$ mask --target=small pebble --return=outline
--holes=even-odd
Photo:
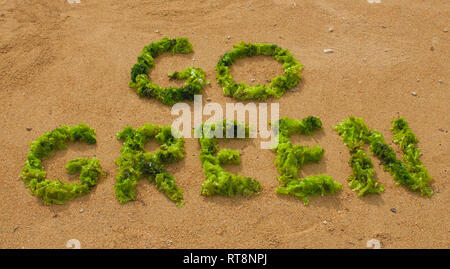
[[[278,26],[276,25],[278,24],[273,24],[274,27]]]
[[[335,31],[334,30],[334,28],[333,27],[329,27],[328,31],[331,32]]]
[[[159,33],[160,31],[159,30],[155,30],[155,33]]]
[[[410,93],[414,96],[417,96],[417,93],[416,92],[412,92]]]
[[[434,191],[435,193],[439,193],[440,191],[439,187],[438,189],[437,187]]]
[[[335,51],[332,49],[324,49],[324,51],[322,52],[327,53],[332,53]]]
[[[419,82],[420,82],[420,79],[418,77],[416,81]]]
[[[28,131],[31,131],[33,129],[30,127],[26,127],[27,132]]]
[[[381,25],[381,26],[383,29],[387,27],[385,25]]]
[[[253,78],[252,77],[251,82],[255,82],[257,80]]]
[[[432,51],[434,51],[434,46],[431,46],[430,49]]]
[[[443,80],[438,80],[439,83],[443,83]]]
[[[84,211],[84,209],[80,209],[80,211],[78,212],[83,213]]]
[[[367,58],[363,58],[362,60],[363,62],[367,62]]]
[[[212,100],[211,98],[208,98],[206,99],[208,102]]]
[[[446,28],[442,31],[446,33],[448,32],[448,29]]]
[[[327,225],[327,221],[325,219],[323,222],[324,225]]]
[[[396,208],[391,208],[390,211],[394,213],[398,212],[397,211]]]
[[[227,36],[227,39],[231,39],[231,36]]]

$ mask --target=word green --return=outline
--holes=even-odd
[[[384,167],[396,180],[396,184],[404,185],[414,191],[418,191],[423,195],[432,196],[433,192],[430,186],[432,179],[419,158],[421,154],[417,146],[418,140],[409,127],[405,119],[397,118],[392,121],[393,142],[402,149],[404,162],[397,160],[394,150],[385,142],[382,134],[367,127],[362,118],[349,117],[334,127],[349,150],[351,155],[349,163],[353,171],[349,178],[349,186],[354,190],[359,190],[358,197],[370,193],[381,193],[385,189],[374,178],[373,164],[361,147],[368,143],[371,154],[381,159]],[[122,204],[136,199],[135,189],[138,179],[145,177],[180,207],[184,204],[182,190],[176,185],[176,181],[172,175],[164,170],[166,164],[176,162],[184,158],[184,139],[174,134],[171,126],[161,126],[148,123],[136,129],[128,126],[117,134],[117,138],[123,141],[120,157],[116,160],[119,170],[114,188],[118,199]],[[100,176],[107,176],[100,167],[100,161],[95,158],[80,158],[69,161],[65,168],[72,174],[80,173],[80,183],[65,183],[58,180],[48,180],[42,162],[57,150],[66,149],[69,142],[83,141],[89,144],[96,144],[95,131],[84,123],[73,126],[62,126],[41,136],[32,142],[21,176],[33,195],[42,199],[45,204],[61,204],[86,194],[97,184]],[[305,163],[318,162],[323,158],[324,149],[318,146],[309,147],[291,144],[290,139],[292,134],[311,135],[323,126],[319,118],[310,116],[301,120],[284,117],[271,125],[279,131],[279,142],[275,149],[276,153],[275,163],[280,174],[278,180],[281,185],[276,189],[276,193],[296,196],[308,205],[311,196],[331,194],[341,190],[342,186],[327,175],[314,175],[299,179],[299,170]],[[229,149],[218,150],[217,130],[229,138],[243,130],[243,138],[249,138],[249,129],[247,125],[225,120],[220,122],[209,124],[204,123],[198,130],[202,131],[199,141],[201,148],[200,158],[206,179],[202,184],[201,194],[207,196],[219,195],[228,196],[247,196],[259,194],[262,189],[261,184],[256,180],[227,172],[221,165],[240,163],[240,152]],[[144,147],[147,142],[154,138],[161,148],[154,152],[145,152]]]

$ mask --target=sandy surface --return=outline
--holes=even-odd
[[[382,248],[449,248],[449,225],[450,101],[449,83],[450,31],[450,1],[382,0],[382,4],[369,4],[366,0],[332,1],[319,0],[291,1],[141,1],[81,0],[81,4],[69,4],[63,0],[0,0],[0,248],[64,248],[69,239],[79,239],[82,248],[365,248],[369,239],[380,239]],[[168,125],[177,117],[170,115],[170,108],[154,100],[140,99],[128,86],[129,72],[143,46],[165,37],[189,37],[196,52],[185,56],[160,56],[151,74],[153,81],[169,86],[166,74],[193,65],[204,69],[211,84],[205,88],[204,97],[223,105],[233,100],[224,97],[216,81],[214,68],[220,56],[239,41],[274,43],[289,50],[305,66],[303,83],[279,99],[281,116],[301,118],[311,115],[320,116],[325,129],[311,138],[296,137],[294,142],[309,145],[319,144],[327,150],[321,164],[308,165],[301,170],[302,176],[320,173],[329,174],[344,185],[343,191],[335,195],[313,199],[308,207],[293,197],[280,197],[273,192],[278,185],[273,152],[260,150],[258,140],[220,143],[242,151],[242,165],[229,169],[260,181],[265,188],[259,196],[252,198],[206,198],[199,195],[203,178],[197,139],[186,139],[186,158],[168,168],[184,191],[186,205],[180,210],[151,184],[142,179],[138,185],[138,200],[121,206],[115,198],[113,188],[117,171],[114,161],[119,155],[121,144],[114,135],[128,124],[135,127],[147,122]],[[390,120],[399,115],[405,117],[415,133],[421,140],[422,160],[434,178],[433,188],[439,191],[430,200],[393,184],[395,180],[374,160],[377,178],[387,188],[383,194],[359,198],[348,188],[346,180],[352,169],[348,166],[349,153],[331,126],[351,115],[364,117],[369,126],[383,132],[387,141],[391,141]],[[108,174],[90,194],[61,206],[45,206],[35,198],[18,178],[29,149],[29,143],[44,133],[64,124],[70,125],[85,122],[97,130],[98,145],[74,144],[45,162],[49,177],[71,180],[64,170],[65,163],[72,158],[97,155]],[[281,66],[270,58],[257,57],[238,61],[231,69],[237,81],[261,83],[282,72]],[[335,49],[333,54],[322,53],[326,48]]]

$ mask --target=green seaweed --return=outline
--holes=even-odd
[[[81,158],[69,161],[66,167],[67,171],[71,174],[80,173],[80,183],[63,183],[59,179],[51,180],[46,179],[46,173],[42,163],[43,160],[50,157],[56,150],[61,150],[67,148],[67,142],[83,141],[89,144],[96,143],[95,131],[85,124],[81,123],[72,127],[62,126],[52,131],[46,133],[31,143],[30,150],[24,167],[20,176],[24,181],[26,185],[34,196],[41,198],[46,205],[55,204],[64,204],[68,201],[89,193],[92,188],[97,184],[100,175],[105,176],[106,174],[100,169],[100,161],[95,158],[89,159],[85,158]]]
[[[363,150],[358,149],[351,156],[349,163],[352,168],[352,173],[349,177],[349,186],[353,191],[359,190],[358,196],[363,196],[370,193],[380,193],[384,191],[384,187],[378,183],[374,176],[374,172],[373,165],[370,159]]]
[[[303,67],[292,55],[289,51],[281,48],[273,44],[255,44],[242,42],[234,45],[234,49],[225,53],[219,61],[216,67],[217,75],[217,82],[222,86],[224,94],[238,100],[265,100],[270,97],[280,98],[286,91],[296,86],[301,81],[301,72]],[[282,63],[285,74],[273,78],[269,86],[261,85],[249,86],[243,82],[239,84],[233,80],[230,69],[232,63],[241,58],[254,56],[259,55],[271,56],[280,63]]]
[[[334,193],[342,188],[342,185],[334,181],[332,177],[327,175],[313,175],[300,179],[296,179],[292,180],[284,186],[281,186],[276,189],[276,193],[281,194],[292,195],[297,197],[303,201],[306,205],[309,204],[310,197],[319,195],[323,196],[325,195]]]
[[[261,183],[251,178],[230,173],[220,166],[223,164],[240,164],[240,156],[238,151],[227,149],[218,150],[218,139],[211,134],[220,124],[223,132],[223,135],[233,133],[233,138],[237,133],[238,128],[244,128],[245,137],[249,137],[249,129],[247,125],[239,124],[235,121],[229,121],[225,120],[220,122],[209,124],[202,124],[197,130],[201,130],[201,134],[199,141],[201,148],[200,158],[206,180],[202,183],[201,194],[207,196],[219,195],[232,197],[237,196],[249,196],[259,194],[262,189]]]
[[[117,134],[117,138],[124,141],[121,150],[121,155],[116,161],[119,171],[114,188],[116,196],[121,203],[125,203],[136,199],[135,187],[139,178],[146,177],[150,182],[154,181],[158,190],[165,194],[180,207],[184,205],[182,190],[176,184],[175,178],[169,173],[164,170],[166,164],[177,162],[184,157],[184,141],[183,137],[177,138],[172,135],[172,130],[170,126],[162,126],[148,123],[136,129],[129,126],[125,127],[122,131]],[[146,143],[153,137],[160,146],[160,149],[154,152],[147,152],[143,149]]]
[[[352,173],[349,177],[349,187],[355,191],[359,191],[358,196],[363,196],[372,193],[378,194],[384,191],[384,187],[375,179],[373,165],[371,160],[361,148],[364,144],[366,139],[371,133],[365,124],[363,119],[361,118],[350,117],[337,125],[334,128],[341,137],[344,143],[349,149],[351,156],[349,164],[352,168]]]
[[[131,68],[131,79],[129,86],[134,89],[140,97],[155,98],[164,104],[171,105],[184,100],[193,100],[195,94],[200,94],[207,83],[205,73],[202,69],[194,67],[189,67],[180,72],[174,72],[168,75],[170,79],[186,80],[184,86],[179,88],[175,87],[162,87],[157,85],[150,81],[148,74],[149,70],[155,66],[154,59],[158,56],[165,52],[187,54],[193,51],[192,45],[187,38],[176,38],[174,39],[165,37],[161,40],[153,43],[143,48],[141,55],[137,58],[138,62]]]
[[[391,129],[394,135],[393,140],[394,143],[399,145],[404,153],[403,158],[406,168],[411,175],[414,180],[412,182],[409,186],[413,190],[419,190],[422,195],[432,196],[433,192],[429,186],[432,179],[427,170],[420,160],[421,152],[416,146],[419,141],[412,131],[409,127],[407,121],[403,118],[397,118],[392,121]]]
[[[299,145],[292,145],[290,141],[290,136],[294,134],[308,135],[312,135],[314,131],[321,129],[322,123],[318,117],[310,116],[301,120],[298,120],[285,117],[280,119],[272,124],[274,128],[278,128],[279,134],[279,143],[275,149],[277,155],[275,160],[280,176],[277,178],[281,185],[275,190],[279,194],[287,194],[295,196],[301,199],[305,205],[309,204],[309,200],[311,196],[331,194],[343,189],[340,183],[333,181],[332,177],[325,175],[315,175],[303,178],[299,178],[299,170],[304,164],[313,162],[317,163],[321,160],[324,154],[324,149],[319,146],[310,147]]]
[[[398,144],[404,153],[403,159],[405,163],[397,159],[395,152],[385,141],[383,136],[380,132],[368,128],[362,118],[353,117],[349,117],[334,127],[349,150],[352,156],[349,163],[353,170],[353,174],[349,177],[350,183],[350,187],[355,190],[359,190],[359,196],[363,196],[367,193],[381,193],[385,188],[379,184],[374,177],[373,164],[361,148],[364,144],[368,144],[371,154],[379,158],[383,163],[384,170],[389,172],[396,181],[397,185],[405,185],[411,190],[416,191],[420,191],[421,195],[431,196],[433,193],[429,184],[432,179],[419,159],[420,153],[416,146],[418,140],[408,126],[407,122],[402,118],[393,119],[391,129],[394,133],[393,142]]]

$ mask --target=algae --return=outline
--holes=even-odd
[[[178,102],[185,100],[193,100],[195,94],[200,94],[207,83],[205,73],[202,69],[194,67],[189,67],[180,72],[174,72],[168,75],[171,79],[185,80],[184,86],[179,88],[175,87],[162,87],[157,85],[150,81],[148,74],[149,70],[155,66],[154,59],[158,56],[165,52],[169,52],[173,54],[179,53],[184,54],[191,53],[193,49],[192,45],[187,38],[176,38],[174,39],[165,37],[161,40],[153,43],[143,48],[141,55],[137,58],[138,62],[131,68],[131,79],[129,86],[134,89],[140,97],[155,98],[166,105],[173,105]]]
[[[416,145],[419,141],[412,132],[404,118],[398,118],[393,120],[391,129],[394,133],[393,142],[399,145],[403,152],[404,163],[396,158],[395,151],[386,143],[382,134],[375,130],[369,129],[365,123],[363,118],[349,117],[338,124],[334,128],[341,137],[344,143],[348,148],[351,154],[351,158],[349,163],[352,168],[353,172],[349,179],[349,185],[354,190],[359,190],[358,196],[362,196],[368,193],[381,193],[385,188],[379,184],[374,177],[373,164],[362,149],[363,144],[368,144],[371,154],[379,158],[383,164],[384,170],[389,172],[396,181],[396,185],[405,185],[411,190],[416,191],[420,191],[421,195],[431,196],[433,193],[429,184],[432,180],[423,164],[419,161],[420,152]]]
[[[224,94],[238,100],[265,100],[270,97],[280,98],[286,91],[296,86],[302,78],[301,73],[303,67],[292,55],[289,51],[281,48],[274,44],[248,43],[242,42],[234,45],[234,49],[225,53],[219,61],[216,67],[217,75],[217,82],[222,86]],[[280,63],[282,63],[285,74],[273,78],[269,86],[261,85],[249,86],[243,82],[239,83],[235,82],[231,74],[230,67],[237,59],[254,56],[259,55],[271,56]]]
[[[249,196],[259,194],[262,189],[262,185],[257,181],[249,177],[244,177],[240,175],[233,174],[225,170],[221,165],[224,164],[240,164],[240,156],[239,151],[228,149],[223,149],[219,151],[218,146],[218,138],[214,137],[211,133],[215,131],[216,127],[222,127],[223,135],[232,133],[235,138],[239,128],[244,128],[245,138],[249,138],[249,129],[247,125],[238,123],[235,121],[229,121],[225,120],[219,122],[207,124],[202,124],[197,131],[201,131],[201,135],[199,141],[201,148],[200,158],[206,180],[202,183],[201,194],[207,196],[219,195],[232,197],[239,196]]]
[[[68,201],[89,193],[92,188],[97,184],[100,175],[105,176],[105,174],[100,167],[100,161],[95,158],[90,159],[86,158],[81,158],[69,161],[66,167],[67,171],[71,174],[75,174],[80,173],[80,183],[63,183],[59,179],[51,180],[46,179],[46,173],[42,163],[43,160],[50,157],[57,150],[61,150],[67,148],[68,142],[83,141],[89,144],[96,144],[95,130],[85,124],[81,123],[72,127],[62,126],[52,131],[46,133],[31,143],[30,150],[24,167],[20,176],[33,195],[43,200],[44,204],[48,205],[53,204],[64,204]]]
[[[177,138],[172,135],[172,130],[170,126],[161,126],[149,123],[135,129],[129,126],[125,127],[122,131],[117,134],[117,138],[124,141],[121,150],[121,155],[116,161],[119,171],[114,188],[116,196],[121,203],[125,203],[136,199],[136,184],[140,178],[145,177],[151,182],[155,182],[157,189],[166,195],[180,207],[184,205],[182,190],[176,184],[176,180],[171,174],[164,170],[166,164],[177,162],[184,157],[184,141],[183,137]],[[145,152],[144,145],[151,139],[155,139],[160,146],[160,149],[154,152]]]
[[[287,194],[295,196],[302,200],[305,205],[309,204],[310,198],[312,196],[332,194],[342,189],[342,185],[334,181],[333,178],[327,175],[314,175],[303,178],[299,178],[299,170],[304,164],[313,162],[317,163],[321,160],[324,154],[324,149],[319,146],[310,147],[299,145],[292,145],[290,141],[290,136],[294,134],[311,135],[317,130],[322,129],[322,123],[318,117],[310,116],[301,120],[292,119],[287,117],[279,119],[277,122],[272,123],[273,127],[279,129],[279,142],[276,148],[276,156],[275,163],[280,174],[278,180],[281,185],[275,190],[279,194]]]

